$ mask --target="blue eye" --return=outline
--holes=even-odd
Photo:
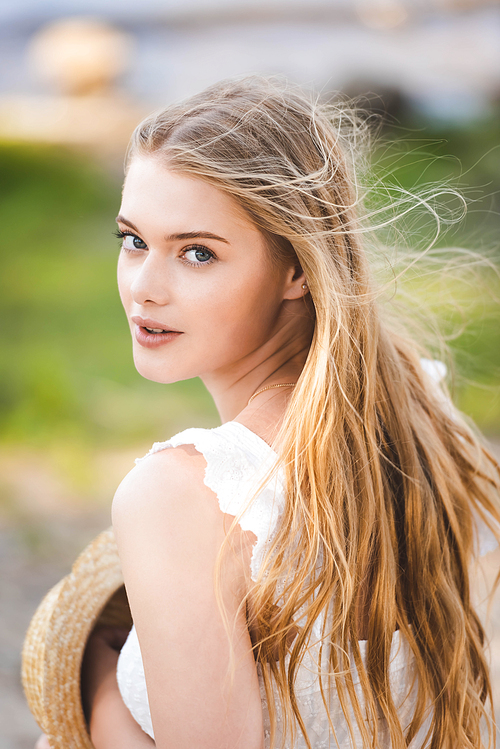
[[[122,248],[126,250],[140,250],[147,249],[147,246],[144,241],[139,238],[138,236],[130,234],[125,234],[123,240]]]
[[[185,259],[190,265],[197,266],[210,264],[215,258],[213,253],[205,247],[201,246],[196,246],[185,250],[183,254]],[[191,254],[191,258],[189,257]]]
[[[139,237],[129,232],[124,232],[119,230],[114,233],[122,242],[122,249],[129,251],[142,250],[147,249],[146,243]]]

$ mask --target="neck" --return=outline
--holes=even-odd
[[[293,336],[287,336],[283,341],[282,331],[270,339],[260,349],[223,371],[213,372],[201,378],[213,398],[222,423],[235,419],[247,406],[251,396],[263,387],[280,383],[295,383],[301,374],[310,348],[313,325]],[[283,392],[289,396],[293,389],[282,388],[265,392],[271,397]],[[258,406],[259,400],[252,401],[252,407]]]

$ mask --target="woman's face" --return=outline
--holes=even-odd
[[[240,377],[244,372],[246,363],[253,360],[263,345],[273,337],[282,318],[284,299],[289,291],[289,281],[294,269],[279,271],[270,267],[268,250],[263,236],[231,197],[202,180],[170,171],[154,156],[133,158],[126,178],[118,225],[124,239],[118,265],[118,279],[120,295],[131,327],[135,365],[142,376],[158,382],[168,383],[194,377],[235,372]]]

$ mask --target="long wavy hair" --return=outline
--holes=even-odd
[[[477,515],[498,535],[500,467],[460,415],[443,404],[443,396],[422,369],[418,346],[389,323],[380,305],[365,251],[366,221],[354,161],[367,128],[343,106],[321,105],[309,96],[277,80],[253,76],[221,82],[202,93],[151,116],[136,128],[128,156],[155,155],[169,168],[208,181],[237,201],[267,238],[272,265],[299,263],[305,273],[315,313],[315,330],[308,357],[290,401],[276,442],[285,478],[287,503],[252,595],[255,658],[262,666],[272,728],[271,746],[276,738],[276,693],[283,721],[292,734],[300,729],[311,746],[298,706],[295,686],[298,669],[311,645],[314,622],[323,616],[322,653],[328,652],[328,684],[322,685],[323,703],[328,711],[328,691],[332,679],[352,735],[352,714],[365,747],[380,747],[380,718],[384,721],[393,749],[406,748],[424,725],[430,703],[433,707],[428,736],[430,749],[482,748],[486,723],[490,745],[493,733],[489,707],[492,701],[483,627],[472,605],[469,577]],[[413,654],[418,679],[412,723],[402,726],[391,693],[389,670],[392,636],[399,628]],[[366,659],[361,658],[358,627],[360,610],[366,619]],[[358,670],[362,700],[353,685],[352,665]]]

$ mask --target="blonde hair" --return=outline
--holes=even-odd
[[[286,480],[286,507],[251,599],[258,635],[253,650],[262,667],[274,737],[276,724],[273,681],[277,688],[284,723],[292,733],[300,729],[310,744],[294,691],[297,671],[311,642],[313,625],[325,613],[322,643],[329,644],[329,669],[352,735],[351,708],[365,747],[380,747],[377,727],[382,715],[394,749],[405,748],[423,725],[429,703],[433,705],[429,736],[431,749],[483,747],[482,727],[486,721],[491,744],[491,685],[484,653],[485,633],[470,600],[469,569],[474,549],[475,511],[495,530],[493,521],[499,521],[500,467],[464,421],[444,407],[442,399],[422,369],[417,347],[382,319],[362,241],[364,228],[354,160],[365,127],[343,107],[323,106],[277,80],[253,76],[219,83],[200,94],[149,117],[134,132],[128,157],[154,153],[170,168],[206,180],[235,198],[269,239],[271,263],[299,263],[305,273],[315,312],[315,330],[309,354],[285,415],[277,442]],[[390,692],[389,665],[392,635],[399,627],[415,658],[419,687],[412,723],[402,727]],[[366,603],[367,655],[363,663],[358,642],[358,618]],[[363,697],[362,705],[353,686],[351,657],[358,671]]]

